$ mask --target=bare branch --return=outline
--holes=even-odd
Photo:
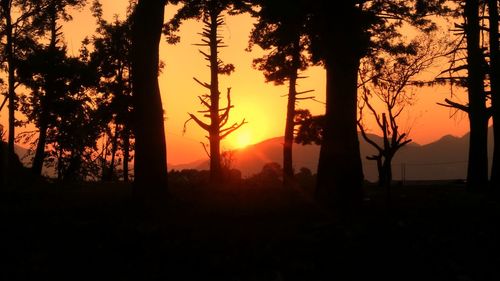
[[[197,83],[206,88],[209,89],[211,88],[210,84],[203,82],[202,82],[196,78],[194,76],[193,78]]]
[[[193,120],[203,129],[207,131],[211,130],[210,129],[210,126],[199,119],[199,118],[192,114],[188,113],[190,117],[184,124],[184,132],[186,131],[186,127],[187,123],[191,120]]]
[[[8,96],[5,96],[4,100],[1,105],[0,108],[0,112],[2,110],[8,99]]]
[[[437,104],[445,107],[454,108],[468,113],[469,111],[469,107],[466,105],[461,104],[456,102],[454,102],[448,99],[445,99],[445,102],[447,103],[437,103]]]
[[[230,110],[234,107],[231,104],[231,87],[227,88],[227,107],[223,109],[224,111],[224,112],[220,117],[219,129],[220,128],[221,128],[227,124],[229,117]]]
[[[202,146],[205,152],[210,159],[211,157],[211,156],[209,152],[206,144],[202,142],[199,143],[202,145]]]
[[[235,123],[230,127],[222,130],[220,131],[221,133],[224,132],[220,137],[221,141],[223,139],[233,132],[238,129],[242,126],[247,123],[245,119],[244,118],[239,124]]]
[[[307,93],[313,92],[316,90],[309,90],[305,91],[297,92],[296,95],[306,94]]]
[[[368,137],[364,128],[360,122],[358,122],[358,126],[362,135],[363,139],[370,144],[380,152],[378,153],[382,153],[383,149],[376,143]]]
[[[315,98],[315,96],[310,96],[306,97],[297,97],[296,100],[306,100],[311,99],[311,100]]]
[[[198,96],[199,99],[201,103],[202,104],[206,107],[210,109],[211,107],[211,106],[207,101],[202,98],[204,97]]]

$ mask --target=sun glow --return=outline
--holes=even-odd
[[[245,132],[239,132],[235,139],[235,143],[234,144],[235,148],[244,148],[250,144],[251,142],[251,136],[249,132],[247,131],[243,131]]]

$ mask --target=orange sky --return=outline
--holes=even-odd
[[[235,106],[231,116],[233,122],[246,118],[247,124],[227,138],[222,144],[222,149],[232,149],[244,140],[254,143],[273,137],[283,135],[286,106],[286,98],[281,96],[287,93],[287,87],[265,83],[262,73],[251,68],[252,59],[260,56],[263,51],[255,50],[251,53],[246,52],[249,33],[252,27],[252,19],[246,15],[226,17],[227,25],[221,30],[228,47],[221,51],[221,59],[227,63],[233,63],[237,70],[230,76],[222,76],[220,91],[224,93],[227,87],[232,87],[232,102]],[[209,71],[203,58],[198,52],[199,47],[191,45],[200,42],[199,32],[202,24],[194,21],[186,21],[181,28],[181,43],[171,46],[162,41],[160,58],[167,64],[159,79],[166,119],[167,155],[169,164],[185,163],[207,157],[199,141],[205,141],[205,132],[192,123],[189,124],[187,132],[183,135],[183,125],[188,117],[187,112],[194,112],[201,109],[196,97],[205,90],[193,80],[193,76],[203,81],[209,81]],[[450,119],[450,111],[435,104],[449,96],[449,89],[445,87],[419,89],[416,104],[409,109],[409,117],[402,120],[402,126],[411,125],[411,137],[416,143],[424,144],[435,140],[446,134],[463,135],[468,129],[468,121],[466,116],[461,113]],[[72,12],[74,20],[64,25],[65,38],[71,53],[77,55],[82,38],[94,34],[95,22],[89,11],[89,6],[80,11]],[[300,81],[299,90],[307,90],[314,89],[317,100],[325,100],[325,85],[324,70],[318,66],[303,74],[310,77]],[[123,14],[128,0],[102,0],[105,18],[111,19],[113,14]],[[297,107],[310,109],[314,114],[321,114],[324,110],[322,104],[312,101],[301,101]],[[7,113],[5,109],[1,112],[1,124],[7,126]],[[167,18],[173,14],[174,6],[167,6]],[[367,122],[368,127],[373,123]]]

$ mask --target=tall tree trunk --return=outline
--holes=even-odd
[[[290,76],[289,85],[287,112],[284,137],[283,160],[283,183],[285,187],[289,186],[292,184],[294,176],[293,163],[293,157],[292,153],[294,137],[294,129],[295,125],[294,121],[295,113],[295,109],[297,90],[296,92],[297,75],[297,71]]]
[[[218,26],[217,22],[219,14],[218,12],[210,11],[210,38],[209,42],[210,54],[210,69],[211,73],[210,90],[210,100],[211,104],[210,113],[210,117],[211,121],[209,134],[210,144],[210,181],[213,183],[217,183],[222,181],[222,173],[220,153],[220,131],[219,108],[219,103],[220,97],[218,76],[219,68],[217,33],[218,33]]]
[[[386,186],[390,186],[392,182],[392,157],[388,157],[384,159],[383,167],[383,171],[384,175],[383,175],[385,183]]]
[[[385,180],[384,186],[386,189],[386,204],[388,208],[390,208],[392,204],[392,190],[391,192],[392,186],[392,156],[388,157],[386,157],[383,164],[384,182]]]
[[[300,37],[298,33],[293,43],[293,56],[292,61],[293,68],[289,78],[289,86],[286,121],[285,127],[283,157],[283,183],[285,187],[290,186],[293,182],[294,178],[293,161],[293,151],[294,133],[295,123],[294,119],[296,110],[295,108],[297,99],[297,90],[296,88],[298,76],[298,69],[300,66]]]
[[[348,214],[358,206],[362,200],[363,175],[357,129],[357,97],[358,73],[361,57],[365,53],[369,40],[361,21],[359,8],[351,1],[339,1],[336,5],[337,9],[329,8],[329,1],[320,1],[320,9],[321,21],[326,23],[319,27],[324,41],[322,45],[323,59],[326,70],[326,101],[325,124],[323,135],[323,142],[321,147],[318,167],[316,196],[319,201],[324,201],[332,208]],[[350,19],[346,23],[345,19]]]
[[[376,160],[378,175],[378,186],[380,187],[384,187],[385,185],[385,179],[383,167],[382,158],[381,156],[374,159]]]
[[[351,209],[361,202],[363,177],[357,130],[357,77],[359,65],[359,59],[356,55],[349,54],[338,54],[335,59],[329,58],[325,61],[327,76],[327,87],[325,125],[318,168],[316,195],[319,201],[323,201],[335,209]]]
[[[135,145],[135,162],[134,169],[135,173],[134,190],[139,199],[158,202],[163,200],[167,187],[166,141],[164,128],[162,103],[158,81],[159,67],[159,45],[161,37],[164,17],[165,1],[139,0],[135,10],[132,29],[132,54],[134,121],[134,127],[136,140]]]
[[[123,174],[124,182],[128,183],[129,181],[129,164],[130,154],[129,156],[130,150],[130,135],[129,130],[125,124],[125,126],[123,132],[123,143],[124,141],[123,148],[123,155],[124,153],[123,160]]]
[[[491,171],[491,187],[496,191],[500,191],[500,115],[500,65],[499,26],[498,0],[488,0],[490,31],[489,35],[490,47],[490,68],[491,90],[491,97],[493,112],[494,147]]]
[[[487,134],[488,128],[488,118],[486,114],[486,98],[484,88],[484,72],[482,63],[483,57],[481,48],[480,35],[479,6],[479,0],[466,0],[465,9],[465,14],[466,20],[465,29],[467,40],[467,59],[468,75],[467,82],[469,105],[470,135],[469,152],[467,183],[467,188],[475,190],[485,188],[488,182]]]

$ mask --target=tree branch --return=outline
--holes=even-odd
[[[241,123],[237,124],[238,123],[234,123],[231,127],[224,129],[220,131],[221,133],[224,132],[220,137],[221,141],[223,139],[233,132],[238,129],[242,126],[247,123],[245,119],[243,119]]]
[[[204,87],[208,89],[210,89],[211,85],[210,87],[210,84],[203,82],[202,82],[196,78],[194,77],[192,78],[199,84]]]
[[[469,107],[466,105],[461,104],[456,102],[454,102],[448,99],[445,99],[445,102],[447,103],[436,103],[439,105],[450,108],[454,108],[460,110],[461,110],[468,113],[469,111]]]

